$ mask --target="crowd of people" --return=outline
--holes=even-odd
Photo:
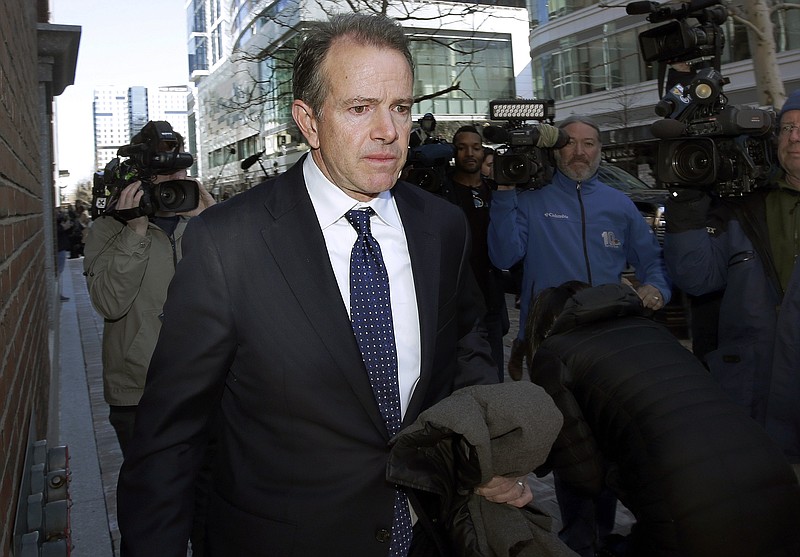
[[[55,214],[56,244],[56,268],[59,281],[59,292],[61,301],[66,301],[70,299],[60,293],[60,276],[64,269],[67,259],[76,259],[83,256],[85,243],[92,223],[86,206],[82,201],[77,201],[74,206],[69,204],[56,208]]]
[[[58,251],[63,252],[66,258],[75,259],[84,255],[84,248],[89,229],[92,224],[88,209],[85,203],[79,200],[74,204],[69,204],[56,208],[57,233]]]
[[[192,212],[140,214],[141,181],[120,188],[105,214],[86,226],[84,268],[92,305],[104,317],[103,356],[104,394],[124,459],[117,488],[122,556],[184,556],[190,543],[194,555],[299,555],[412,556],[489,555],[491,541],[501,539],[509,555],[614,555],[619,557],[800,556],[800,410],[800,272],[797,268],[800,185],[800,92],[789,97],[778,118],[777,151],[783,171],[772,186],[740,199],[723,199],[691,188],[675,189],[668,206],[664,249],[630,198],[597,178],[602,150],[600,129],[590,116],[573,115],[557,124],[566,144],[552,151],[555,172],[548,184],[532,190],[498,182],[493,174],[494,153],[476,126],[463,126],[453,135],[454,165],[436,194],[398,179],[407,157],[415,68],[403,29],[388,17],[348,14],[313,24],[294,61],[292,116],[311,151],[286,172],[219,204],[199,185],[199,202]],[[530,419],[516,398],[484,409],[488,426],[503,422],[504,449],[493,452],[434,421],[466,386],[481,401],[494,400],[506,375],[519,382],[527,377],[551,398],[564,423],[549,415],[543,462],[521,458],[538,443],[529,422],[518,441],[508,444],[515,420]],[[651,316],[669,302],[674,285],[693,295],[723,291],[716,349],[698,359]],[[535,501],[527,475],[553,473],[563,529],[551,538],[527,528],[475,536],[477,522],[496,515],[490,509],[528,510]],[[507,363],[503,355],[509,322],[502,271],[521,267],[520,326]],[[637,522],[627,538],[612,535],[617,499],[632,512]],[[58,215],[59,251],[64,252],[73,227],[82,225]],[[155,184],[186,177],[185,169],[146,176]],[[167,153],[183,149],[181,138],[158,149]],[[422,422],[425,434],[399,435]],[[629,266],[635,270],[635,286],[622,278]],[[413,482],[425,458],[426,481]],[[404,450],[391,452],[399,437]]]

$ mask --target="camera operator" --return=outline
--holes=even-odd
[[[502,282],[501,271],[492,265],[488,255],[487,234],[489,223],[489,210],[492,194],[491,182],[489,178],[482,175],[485,153],[480,133],[473,125],[467,125],[459,128],[454,135],[452,142],[455,149],[454,160],[455,169],[444,182],[440,191],[442,196],[463,209],[470,226],[472,238],[471,265],[483,295],[486,308],[484,319],[492,352],[492,356],[498,368],[498,376],[501,383],[504,378],[504,360],[503,337],[509,330],[509,321]]]
[[[597,176],[601,155],[600,131],[592,119],[584,116],[570,116],[558,126],[569,134],[569,143],[554,152],[557,167],[552,182],[539,189],[518,191],[515,187],[499,185],[493,199],[488,241],[491,260],[497,267],[508,268],[523,259],[523,280],[520,309],[520,324],[526,324],[530,301],[542,290],[572,280],[579,280],[591,285],[619,283],[628,264],[634,266],[640,284],[637,293],[646,309],[657,310],[670,300],[671,290],[660,247],[652,230],[631,200],[623,193],[601,182]],[[614,526],[616,499],[608,489],[593,499],[564,483],[555,473],[555,487],[562,518],[561,539],[581,556],[592,556],[601,539],[612,532]],[[511,377],[518,381],[522,375],[522,362],[525,350],[525,327],[521,326],[512,348],[508,369]]]
[[[657,311],[670,300],[671,290],[660,248],[653,232],[631,200],[623,193],[601,182],[596,174],[601,160],[600,132],[596,122],[585,116],[571,116],[557,126],[567,132],[570,138],[567,144],[554,152],[557,168],[552,182],[539,189],[518,191],[514,186],[500,184],[494,195],[489,230],[489,251],[492,262],[498,267],[509,268],[520,260],[524,266],[520,308],[520,324],[525,322],[530,302],[541,289],[559,285],[569,280],[581,280],[593,285],[620,282],[622,272],[631,264],[641,285],[638,292],[646,308]],[[522,376],[524,327],[520,327],[518,338],[514,341],[508,373],[517,380]]]
[[[116,200],[112,199],[109,211],[94,222],[86,239],[84,267],[89,293],[94,307],[104,318],[102,357],[103,365],[104,397],[110,407],[109,420],[115,431],[124,457],[132,435],[136,409],[143,391],[148,367],[161,327],[160,315],[176,265],[181,257],[181,239],[188,220],[215,202],[201,186],[199,205],[193,211],[179,214],[160,210],[149,216],[140,216],[126,220],[111,215],[139,207],[144,194],[142,181],[138,180],[118,190]],[[150,182],[157,184],[186,177],[186,169],[181,169],[166,175],[156,175]],[[177,132],[178,145],[157,144],[158,153],[183,149],[183,139]],[[145,139],[140,131],[132,140],[132,144],[142,144]]]
[[[764,426],[795,467],[795,472],[800,472],[800,329],[800,272],[796,263],[799,252],[800,206],[800,91],[796,91],[786,101],[779,113],[777,131],[777,157],[782,172],[767,184],[742,197],[718,197],[698,189],[677,189],[666,205],[667,225],[665,243],[665,258],[672,276],[680,288],[693,296],[724,289],[719,318],[718,348],[706,355],[706,362],[712,373],[734,399],[748,410],[751,416]]]

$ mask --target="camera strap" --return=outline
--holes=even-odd
[[[146,215],[146,214],[141,207],[134,207],[136,208],[120,209],[115,209],[106,213],[108,215],[112,217],[123,224],[127,224],[127,222],[133,219],[141,217]]]

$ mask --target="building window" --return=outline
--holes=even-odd
[[[512,97],[515,93],[510,35],[483,38],[455,35],[448,37],[428,35],[418,32],[411,35],[410,49],[416,65],[414,95],[419,96],[430,95],[446,89],[458,82],[460,89],[418,103],[414,108],[415,113],[452,114],[486,117],[489,100]]]

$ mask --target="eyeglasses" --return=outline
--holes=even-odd
[[[779,127],[779,131],[780,135],[791,136],[793,132],[800,129],[800,125],[794,124],[784,124]]]

